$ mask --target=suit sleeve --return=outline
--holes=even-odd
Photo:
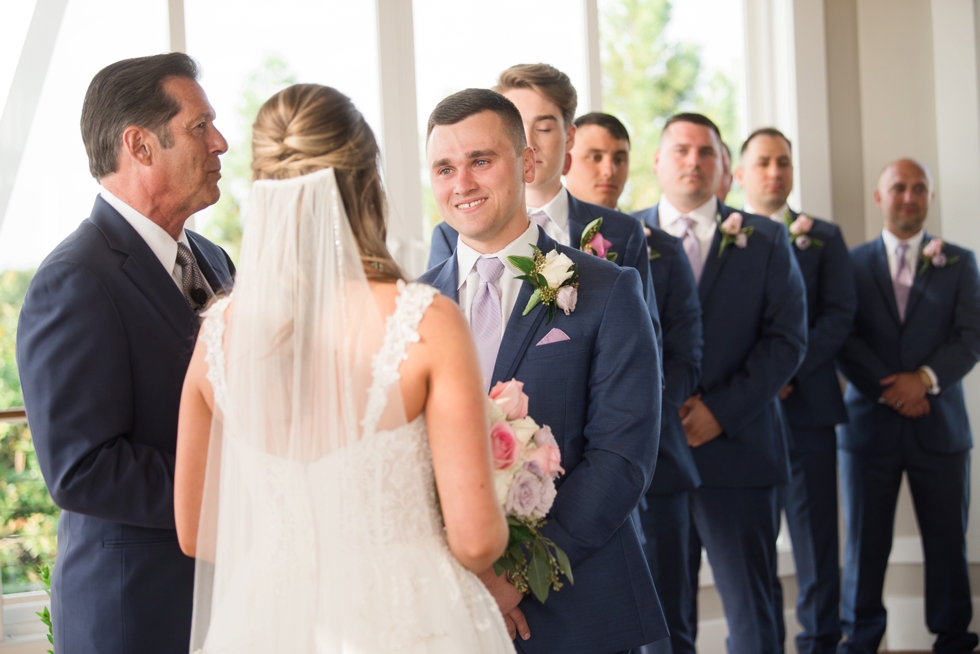
[[[857,297],[851,260],[839,229],[835,227],[833,237],[829,239],[823,247],[816,313],[809,329],[807,355],[796,374],[801,375],[812,372],[833,359],[849,335],[857,309]]]
[[[764,293],[763,313],[757,340],[748,352],[740,367],[724,381],[705,392],[702,398],[729,437],[740,432],[773,401],[779,391],[790,380],[805,356],[807,342],[805,287],[795,256],[791,251],[788,239],[783,232],[774,239],[770,251]]]
[[[660,368],[659,356],[637,272],[625,267],[611,289],[594,345],[589,380],[587,420],[584,430],[586,445],[583,459],[564,480],[543,532],[567,553],[573,567],[599,549],[622,526],[638,503],[653,476],[658,449],[662,390],[659,375],[650,373]]]
[[[455,238],[451,244],[450,239],[446,229],[448,226],[444,221],[435,227],[432,232],[429,257],[427,265],[427,269],[431,269],[440,263],[451,257],[456,247]]]
[[[664,410],[676,410],[693,394],[700,380],[703,347],[701,306],[694,277],[683,253],[678,251],[672,257],[666,288],[662,321],[663,333],[664,403],[669,408]]]
[[[82,267],[68,263],[55,263],[42,268],[32,282],[20,316],[17,355],[24,400],[40,467],[54,502],[63,509],[116,522],[161,529],[175,529],[173,500],[174,454],[129,440],[133,422],[134,394],[126,334],[114,303],[101,281]]]
[[[959,382],[973,367],[980,357],[980,276],[974,254],[965,250],[960,262],[953,265],[962,265],[962,270],[956,288],[956,299],[953,323],[950,329],[949,337],[935,352],[930,355],[924,364],[932,368],[938,379],[940,389],[944,389]]]
[[[662,352],[663,348],[663,342],[662,323],[650,269],[647,239],[643,231],[643,224],[638,220],[630,220],[632,227],[629,235],[622,261],[618,261],[619,265],[634,268],[639,272],[642,288],[642,292],[649,310],[654,329],[656,340]]]

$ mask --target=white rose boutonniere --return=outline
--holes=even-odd
[[[526,316],[539,302],[548,307],[548,323],[552,320],[557,309],[562,309],[567,316],[574,310],[577,302],[578,275],[577,266],[565,255],[553,250],[546,255],[533,245],[533,257],[509,256],[508,261],[523,273],[518,278],[531,284],[535,289],[522,314]]]

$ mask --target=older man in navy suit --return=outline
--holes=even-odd
[[[420,278],[459,302],[472,327],[489,384],[517,377],[530,397],[529,413],[539,422],[550,426],[560,446],[565,473],[559,480],[556,499],[543,532],[569,555],[576,583],[551,594],[545,604],[521,595],[511,583],[489,571],[482,576],[510,624],[522,637],[514,642],[519,652],[581,654],[627,652],[668,635],[654,584],[644,558],[636,525],[630,516],[652,479],[657,453],[661,401],[660,358],[638,273],[557,243],[527,216],[523,185],[535,178],[534,151],[527,147],[519,111],[507,98],[490,90],[468,89],[444,99],[429,117],[427,155],[434,192],[441,214],[461,234],[456,253]],[[520,272],[507,257],[532,255],[535,244],[543,252],[563,255],[578,268],[577,301],[551,312],[541,303],[527,310],[533,286],[516,278]]]
[[[735,172],[739,185],[745,190],[745,211],[771,217],[776,222],[787,226],[792,246],[806,283],[808,318],[808,354],[791,382],[779,393],[792,433],[790,448],[792,475],[789,485],[780,488],[779,503],[786,516],[792,543],[798,584],[797,617],[803,629],[795,638],[799,654],[835,654],[841,635],[839,612],[840,585],[836,441],[835,424],[846,422],[847,416],[833,360],[850,332],[857,305],[852,266],[840,229],[831,223],[792,211],[786,203],[794,184],[791,142],[775,128],[762,128],[753,132],[741,147],[741,162]],[[777,607],[782,607],[781,585],[776,575]]]
[[[777,517],[777,487],[787,483],[789,475],[785,422],[776,396],[796,372],[806,350],[806,312],[804,284],[784,226],[760,216],[738,213],[715,198],[721,172],[721,139],[715,124],[700,114],[677,114],[666,122],[654,164],[663,192],[659,205],[641,214],[647,222],[680,239],[697,284],[701,303],[704,346],[700,387],[680,408],[682,424],[701,479],[701,487],[690,494],[693,529],[691,548],[696,554],[705,545],[729,627],[729,651],[733,654],[764,654],[782,651],[771,577],[776,555]],[[689,607],[682,607],[683,620],[669,625],[672,632],[684,632],[672,641],[687,643],[681,651],[692,651],[696,626],[696,583],[700,557],[694,555],[688,581]]]
[[[658,340],[661,336],[661,327],[647,261],[647,246],[642,226],[635,218],[609,208],[585,202],[569,193],[562,184],[561,175],[568,170],[576,132],[573,120],[577,104],[577,93],[567,75],[547,64],[515,65],[501,73],[494,89],[512,101],[521,113],[527,142],[534,152],[535,179],[526,186],[527,210],[532,219],[555,241],[615,261],[618,265],[632,267],[639,272]],[[433,231],[429,261],[430,268],[450,257],[457,246],[458,233],[444,221]],[[584,239],[586,227],[600,217],[602,222],[598,235]]]
[[[848,654],[875,653],[886,629],[887,614],[881,600],[892,537],[897,498],[903,471],[907,477],[921,534],[925,565],[925,608],[927,628],[937,635],[932,651],[939,653],[973,652],[979,640],[969,629],[972,607],[965,538],[970,494],[970,453],[973,443],[961,381],[980,357],[980,276],[973,253],[926,234],[923,228],[934,194],[931,176],[923,164],[905,159],[889,163],[881,173],[873,197],[885,220],[881,237],[852,249],[859,303],[854,328],[838,356],[839,367],[850,383],[844,396],[850,420],[839,433],[839,459],[846,527],[845,563],[842,590],[842,622],[846,639],[840,652]]]
[[[117,62],[97,73],[83,103],[82,131],[92,174],[103,186],[90,216],[44,260],[33,279],[19,319],[17,357],[26,409],[41,469],[52,498],[62,509],[51,595],[54,647],[57,654],[173,654],[189,647],[194,561],[180,552],[175,531],[173,484],[179,398],[199,324],[197,313],[215,294],[231,289],[234,267],[222,249],[182,227],[188,216],[218,200],[219,157],[228,146],[213,124],[214,112],[197,82],[197,64],[184,54],[176,53]]]

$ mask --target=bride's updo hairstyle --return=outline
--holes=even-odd
[[[287,179],[311,173],[329,167],[333,169],[350,225],[359,248],[368,279],[381,281],[392,281],[405,278],[386,247],[387,208],[379,170],[380,152],[372,130],[348,97],[333,88],[315,84],[295,84],[274,95],[261,107],[253,126],[253,179]]]

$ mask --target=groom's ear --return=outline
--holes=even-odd
[[[151,135],[149,131],[135,125],[131,125],[124,130],[119,154],[121,159],[123,157],[141,165],[149,165],[152,161],[152,143],[155,143],[155,139],[147,138]]]
[[[531,147],[526,147],[522,155],[523,176],[524,182],[528,184],[533,182],[535,178],[535,169],[534,152]]]

